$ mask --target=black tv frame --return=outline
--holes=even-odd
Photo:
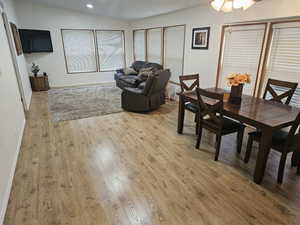
[[[28,54],[33,53],[49,53],[53,52],[53,46],[52,42],[51,33],[49,30],[44,30],[28,29],[19,29],[19,32],[22,45],[23,51],[23,52]],[[50,41],[49,50],[32,50],[31,48],[29,52],[29,50],[24,48],[25,43],[24,45],[23,41],[24,42],[23,30],[25,32],[39,33],[38,32],[42,33],[46,33],[50,34],[48,35],[50,40],[48,41]]]

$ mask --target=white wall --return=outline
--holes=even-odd
[[[113,82],[114,80],[113,72],[105,72],[73,74],[67,74],[66,71],[65,62],[62,43],[61,32],[61,28],[70,29],[118,29],[125,30],[126,60],[129,65],[132,60],[132,36],[129,23],[125,21],[122,21],[100,16],[85,14],[76,11],[56,8],[38,4],[25,0],[26,1],[16,1],[17,13],[21,28],[28,29],[41,29],[50,30],[51,33],[54,51],[53,53],[35,53],[26,55],[26,58],[29,68],[32,62],[36,62],[40,67],[42,72],[46,71],[49,75],[50,86],[55,87],[78,85],[107,82]]]
[[[19,56],[17,56],[17,61],[20,73],[21,79],[22,84],[25,97],[26,107],[27,110],[29,110],[29,108],[31,100],[32,92],[28,76],[27,64],[26,63],[24,55],[23,54]],[[15,4],[14,0],[3,0],[5,9],[5,13],[7,14],[8,20],[10,22],[12,22],[18,26],[18,22],[15,11]]]
[[[228,23],[263,20],[265,19],[276,18],[300,16],[300,0],[265,0],[258,3],[246,11],[239,11],[227,14],[215,11],[209,6],[202,6],[184,10],[164,15],[134,21],[131,23],[132,29],[146,28],[182,24],[186,24],[185,62],[184,69],[184,74],[199,73],[201,77],[200,80],[202,87],[210,87],[215,86],[217,68],[222,25]],[[211,26],[210,43],[209,50],[191,50],[192,29],[198,27],[204,27],[207,26]]]
[[[25,123],[25,118],[22,105],[15,73],[14,70],[4,26],[3,23],[2,17],[0,17],[0,47],[1,51],[0,56],[0,107],[0,175],[0,224],[2,224],[9,196],[16,163]]]

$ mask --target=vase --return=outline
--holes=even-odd
[[[243,88],[244,84],[241,84],[237,86],[231,86],[231,90],[230,95],[229,102],[233,104],[239,105],[241,104],[242,96]]]

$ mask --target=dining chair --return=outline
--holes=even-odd
[[[264,99],[278,102],[288,105],[289,104],[298,85],[298,83],[290,82],[286,81],[282,81],[273,79],[268,79],[265,91],[263,97]],[[283,93],[278,94],[274,88],[272,87],[276,86],[280,88],[283,92]],[[270,99],[266,99],[268,92],[271,96],[271,98]],[[284,101],[285,97],[287,99]]]
[[[199,74],[195,74],[191,75],[185,75],[179,76],[181,90],[182,92],[189,91],[195,91],[195,89],[199,87]],[[185,105],[185,109],[195,114],[196,132],[197,135],[198,133],[198,122],[197,124],[198,118],[198,114],[199,110],[198,105],[191,102],[186,102]]]
[[[286,160],[288,153],[293,152],[292,162],[292,166],[297,166],[297,174],[300,175],[300,133],[295,134],[298,129],[300,122],[300,112],[291,127],[289,131],[280,130],[273,132],[272,137],[272,141],[271,148],[281,153],[281,157],[278,171],[278,175],[277,182],[282,184],[283,179]],[[260,142],[261,140],[261,132],[257,131],[249,133],[247,148],[244,160],[245,163],[248,163],[252,152],[253,141]]]
[[[203,128],[208,130],[216,134],[216,146],[215,161],[218,161],[220,150],[222,136],[238,132],[237,133],[237,152],[240,153],[241,151],[242,145],[245,126],[238,122],[236,122],[228,118],[223,116],[223,102],[224,94],[216,93],[207,91],[203,89],[197,88],[196,89],[198,99],[199,115],[198,120],[199,128],[197,141],[196,146],[198,150],[200,145],[202,134]],[[205,104],[208,103],[204,101],[204,99],[208,101],[213,104]]]

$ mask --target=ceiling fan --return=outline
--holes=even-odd
[[[241,9],[246,10],[252,6],[257,2],[258,2],[263,0],[212,0],[211,3],[210,3],[213,8],[218,11],[222,11],[226,13],[228,12],[232,12],[234,8],[235,9]]]

